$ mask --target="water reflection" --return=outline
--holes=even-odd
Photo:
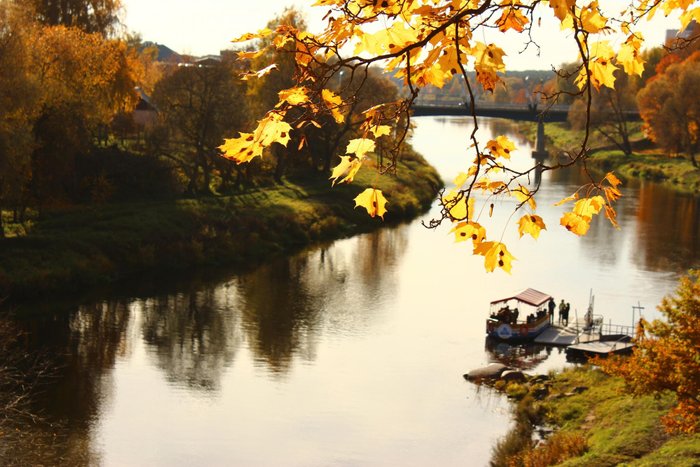
[[[693,267],[697,267],[700,261],[700,210],[697,197],[675,193],[661,186],[651,183],[644,183],[639,190],[636,214],[637,223],[634,235],[636,241],[635,254],[632,260],[639,266],[652,271],[665,271],[670,270],[683,271]]]
[[[547,359],[553,350],[556,352],[558,349],[553,349],[552,347],[533,343],[513,345],[490,338],[485,338],[485,349],[489,357],[489,362],[501,363],[509,367],[524,370],[531,370],[538,366]]]
[[[233,284],[228,282],[221,285],[204,287],[200,289],[178,294],[160,296],[135,302],[134,307],[141,315],[141,333],[146,344],[154,350],[156,365],[164,371],[169,382],[195,389],[209,391],[219,389],[221,376],[225,368],[231,364],[242,339],[239,327],[239,318]]]

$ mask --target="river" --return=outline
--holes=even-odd
[[[501,232],[515,258],[512,274],[484,272],[483,258],[474,257],[466,243],[453,243],[447,226],[428,231],[419,221],[319,246],[291,257],[274,260],[247,274],[221,274],[204,280],[199,276],[165,285],[124,287],[78,303],[52,304],[22,318],[21,325],[27,330],[26,345],[38,354],[51,355],[60,368],[33,408],[66,435],[65,447],[45,464],[83,462],[112,466],[200,465],[291,466],[439,466],[487,465],[492,446],[510,427],[509,403],[501,395],[465,382],[462,373],[496,360],[514,362],[535,373],[568,365],[560,349],[485,347],[484,321],[490,301],[530,286],[571,302],[573,313],[583,313],[593,290],[596,312],[612,323],[632,325],[632,305],[641,304],[648,319],[660,316],[655,308],[663,296],[673,291],[680,274],[700,261],[700,212],[697,200],[648,183],[626,186],[618,207],[621,230],[615,230],[603,219],[595,219],[588,235],[579,239],[557,225],[563,208],[553,204],[573,192],[582,180],[577,172],[545,173],[537,207],[548,226],[537,242],[530,238],[518,239],[512,202],[497,202],[490,223],[493,232]],[[449,180],[466,167],[470,127],[467,119],[417,117],[413,145]],[[513,159],[521,168],[532,164],[530,145],[516,137],[507,123],[484,120],[482,142],[495,132],[508,134],[520,145]]]

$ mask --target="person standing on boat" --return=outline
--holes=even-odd
[[[550,323],[550,324],[554,324],[554,313],[556,305],[554,300],[551,296],[548,303],[548,304]]]
[[[564,318],[565,311],[566,305],[564,300],[562,299],[560,303],[558,308],[559,314],[559,324],[561,324]]]
[[[564,309],[564,315],[563,317],[565,322],[565,326],[568,326],[569,313],[570,309],[570,303],[567,302]]]

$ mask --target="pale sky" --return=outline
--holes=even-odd
[[[244,33],[261,29],[287,6],[295,6],[304,13],[312,32],[318,32],[322,25],[321,20],[327,8],[311,7],[314,0],[122,0],[125,8],[124,20],[127,30],[141,33],[143,39],[166,45],[177,52],[195,55],[218,54],[220,50],[231,47],[230,40]],[[505,67],[512,70],[533,69],[546,69],[577,59],[577,53],[568,32],[560,32],[551,15],[542,17],[542,28],[535,30],[533,36],[542,48],[538,58],[534,48],[520,55],[523,34],[510,32],[511,41],[497,40],[498,45],[506,49]],[[666,29],[678,27],[671,21],[658,14],[654,21],[644,26],[644,35],[648,46],[662,45]],[[491,41],[486,35],[475,39],[487,42]],[[623,0],[610,0],[614,4],[625,4]]]

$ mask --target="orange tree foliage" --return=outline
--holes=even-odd
[[[670,432],[700,433],[700,271],[694,270],[681,279],[675,296],[664,298],[659,308],[667,320],[656,320],[650,323],[640,320],[635,349],[631,357],[599,361],[604,371],[611,374],[622,376],[634,391],[639,394],[665,391],[673,391],[677,396],[677,405],[662,419]]]
[[[663,72],[650,79],[637,97],[640,113],[645,123],[645,128],[651,139],[665,149],[673,153],[683,153],[688,156],[694,166],[699,167],[695,156],[700,149],[700,101],[694,97],[700,95],[700,52],[697,51],[681,62],[672,64],[666,67]]]
[[[278,101],[262,116],[255,129],[226,140],[221,147],[224,156],[239,163],[248,162],[267,153],[270,146],[288,146],[291,134],[330,120],[342,125],[354,96],[333,92],[341,74],[354,77],[375,64],[403,82],[409,97],[394,102],[373,106],[363,112],[362,135],[340,155],[342,168],[351,167],[354,173],[370,165],[378,141],[391,133],[399,144],[410,130],[410,106],[424,86],[442,87],[456,75],[461,75],[467,87],[467,100],[473,103],[476,86],[490,93],[502,82],[505,52],[497,42],[485,42],[485,30],[511,42],[513,32],[518,33],[524,48],[532,44],[531,31],[538,27],[538,19],[545,15],[555,18],[581,54],[578,64],[570,71],[578,93],[585,97],[589,110],[593,91],[603,87],[614,88],[617,73],[642,74],[644,65],[641,50],[644,39],[638,30],[639,22],[656,14],[681,13],[681,24],[684,28],[694,19],[700,17],[700,8],[689,0],[631,0],[622,3],[605,0],[315,0],[312,4],[326,10],[324,30],[316,35],[287,24],[243,35],[236,42],[255,40],[262,46],[287,53],[294,58],[294,86],[280,92]],[[454,189],[438,197],[443,213],[430,224],[435,227],[445,220],[458,228],[475,232],[471,238],[475,254],[484,256],[485,268],[510,270],[510,256],[498,233],[492,234],[477,213],[488,211],[472,204],[476,195],[489,207],[495,198],[513,197],[518,208],[526,211],[518,222],[520,233],[536,234],[547,225],[535,215],[537,185],[530,184],[535,170],[550,170],[586,161],[588,130],[576,154],[570,154],[566,163],[543,164],[526,171],[517,170],[509,163],[514,144],[502,136],[483,144],[477,139],[478,121],[473,113],[474,124],[469,155],[471,162],[457,178]],[[603,212],[616,227],[613,203],[620,195],[617,178],[609,173],[602,180],[594,180],[563,201],[574,201],[573,208],[560,219],[560,225],[578,235],[585,234],[594,215]],[[247,73],[250,80],[276,72],[275,63]],[[374,196],[355,199],[372,214],[379,215]],[[400,145],[396,144],[393,157],[387,165],[377,164],[382,172],[391,169],[400,153]],[[608,35],[616,32],[624,37],[619,46]]]
[[[76,189],[67,187],[75,177],[75,156],[87,152],[100,128],[110,123],[117,112],[130,110],[138,102],[134,87],[139,81],[142,71],[142,65],[137,54],[122,41],[108,39],[97,33],[88,33],[73,27],[43,25],[35,20],[31,11],[19,2],[0,2],[0,109],[0,204],[22,208],[34,204],[40,206],[59,201],[67,192]]]

